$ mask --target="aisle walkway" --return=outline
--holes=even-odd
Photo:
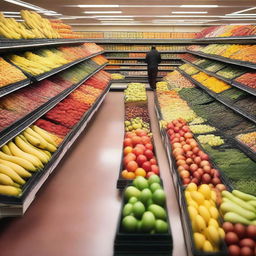
[[[45,184],[38,194],[36,199],[23,217],[9,220],[1,220],[0,225],[0,245],[1,255],[10,256],[107,256],[113,255],[113,244],[120,206],[119,194],[115,187],[121,159],[121,153],[123,138],[123,120],[124,116],[123,105],[123,92],[111,92],[85,132],[79,137],[79,141],[72,147],[72,151],[66,157]],[[186,256],[184,247],[176,198],[170,176],[165,153],[161,143],[156,118],[152,104],[150,104],[150,112],[161,171],[167,193],[169,214],[174,235],[174,256]],[[153,95],[149,92],[149,101],[153,102]]]

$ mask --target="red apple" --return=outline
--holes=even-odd
[[[133,153],[137,156],[141,155],[145,152],[144,151],[143,149],[139,147],[135,147],[132,152]]]
[[[187,158],[186,160],[186,164],[190,165],[194,163],[193,162],[192,158]]]
[[[150,160],[151,165],[156,165],[157,163],[156,159],[154,157],[151,159]]]
[[[208,174],[206,173],[202,175],[202,182],[205,184],[209,184],[211,181],[211,176]]]
[[[143,163],[147,161],[147,160],[146,156],[141,154],[142,155],[138,155],[136,161],[140,167],[144,164]]]
[[[192,178],[191,182],[197,184],[195,185],[199,185],[200,180],[197,178]]]
[[[151,171],[158,175],[159,175],[159,167],[156,165],[151,165]]]
[[[151,165],[149,161],[147,161],[142,164],[142,168],[147,172],[151,171]]]
[[[190,167],[190,171],[193,172],[197,171],[198,167],[198,165],[196,164],[191,164]]]
[[[151,142],[151,141],[150,137],[146,136],[142,136],[144,137],[141,137],[142,143],[143,144],[145,145]]]
[[[150,150],[148,149],[144,151],[144,155],[146,156],[148,160],[152,159],[154,156],[153,152]]]
[[[146,176],[148,179],[151,175],[155,175],[155,173],[154,172],[147,172]]]
[[[124,141],[123,145],[124,143],[124,147],[131,146],[129,147],[133,147],[132,140],[131,138],[125,138]]]
[[[146,150],[147,149],[153,150],[153,145],[151,143],[147,143],[145,146]]]
[[[184,178],[182,181],[184,186],[185,185],[186,185],[190,183],[191,182],[190,178]]]

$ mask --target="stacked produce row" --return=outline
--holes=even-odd
[[[149,253],[161,253],[161,255],[168,255],[172,249],[172,239],[166,206],[166,196],[159,175],[160,175],[154,148],[153,138],[150,127],[150,120],[147,105],[147,98],[145,85],[137,83],[130,83],[124,93],[125,95],[125,123],[124,121],[125,130],[122,161],[117,186],[118,188],[125,189],[122,198],[122,207],[115,242],[115,251],[116,255],[121,252],[142,254]]]
[[[128,59],[135,60],[144,60],[146,56],[146,53],[138,53],[134,52],[129,53],[121,52],[117,52],[115,53],[105,53],[105,55],[109,60],[117,58],[118,60],[121,59],[130,60]],[[165,53],[161,53],[161,56],[162,60],[170,60],[175,59],[173,60],[180,59],[181,59],[181,54],[174,54],[176,53],[169,54]]]
[[[7,129],[11,125],[20,120],[28,115],[33,111],[39,108],[48,102],[55,97],[59,95],[66,90],[77,84],[81,81],[87,76],[98,69],[102,64],[106,62],[105,58],[101,56],[98,56],[91,59],[86,60],[72,67],[57,74],[32,85],[26,87],[17,91],[7,95],[1,98],[0,107],[0,118],[1,122],[0,127],[1,134],[3,134],[5,129]]]
[[[157,84],[157,100],[158,110],[162,119],[160,123],[163,130],[166,135],[167,144],[169,144],[173,168],[173,176],[178,177],[178,190],[182,211],[182,218],[184,230],[188,246],[194,255],[207,255],[210,251],[216,255],[255,255],[255,249],[256,235],[255,178],[256,163],[241,151],[234,142],[223,135],[220,125],[226,124],[226,130],[236,130],[241,122],[248,128],[249,123],[244,119],[213,99],[201,89],[194,86],[189,80],[184,77],[177,83],[177,71],[169,74],[165,81]],[[216,127],[208,121],[214,117],[216,118]],[[228,252],[225,250],[228,245]],[[243,128],[240,133],[244,132]]]
[[[101,71],[93,76],[43,116],[32,125],[13,138],[13,139],[1,147],[0,154],[0,197],[1,203],[5,203],[17,200],[22,200],[38,181],[41,176],[46,172],[48,167],[47,163],[54,159],[55,155],[58,151],[58,147],[63,151],[63,146],[69,135],[79,122],[85,121],[86,115],[92,109],[99,98],[106,92],[110,79],[110,75],[104,71]],[[42,93],[48,93],[58,86],[57,84],[50,84],[50,91],[48,87],[38,86]]]
[[[17,21],[13,18],[7,18],[0,12],[0,36],[11,39],[41,39],[46,38],[50,39],[65,38],[83,38],[82,34],[72,31],[70,26],[63,23],[59,20],[49,20],[41,16],[41,15],[34,11],[22,10],[20,14],[24,22]]]

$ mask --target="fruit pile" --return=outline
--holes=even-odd
[[[179,96],[177,92],[173,91],[166,91],[164,92],[157,92],[157,97],[161,110],[161,112],[165,121],[170,122],[180,117],[184,117],[184,118],[188,123],[196,118],[196,114],[195,113],[188,105],[186,101],[182,100]]]
[[[111,79],[114,80],[118,80],[125,79],[125,76],[121,74],[117,73],[112,73],[111,75]]]
[[[127,120],[123,123],[125,123],[125,130],[126,132],[130,131],[134,131],[138,129],[142,129],[146,131],[148,134],[150,131],[150,124],[146,122],[143,121],[142,118],[138,117],[134,118],[132,118],[128,120]]]
[[[224,140],[219,136],[217,136],[213,134],[209,134],[207,135],[200,135],[196,138],[199,140],[200,144],[207,144],[211,146],[219,146],[224,144]]]
[[[237,190],[233,190],[232,193],[231,193],[227,191],[222,191],[222,202],[220,206],[221,213],[223,214],[224,218],[225,221],[233,223],[240,223],[246,225],[256,225],[256,197],[249,194],[247,194]]]
[[[124,44],[120,45],[116,44],[107,44],[109,45],[104,45],[104,49],[107,50],[124,51],[148,51],[150,50],[150,46],[148,45],[136,45]],[[185,46],[175,45],[157,45],[156,47],[158,51],[180,51],[185,50]]]
[[[147,109],[147,105],[143,104],[136,105],[132,105],[126,104],[125,109],[125,120],[127,121],[131,121],[133,119],[139,118],[143,120],[143,122],[148,123],[149,123],[150,119],[149,118],[149,114]]]
[[[236,136],[236,139],[243,143],[251,149],[252,151],[256,152],[256,132],[249,132],[251,133],[241,134]]]
[[[187,74],[192,75],[196,74],[200,71],[191,65],[189,64],[184,64],[180,66],[179,65],[179,69],[180,69],[186,72]]]
[[[209,159],[209,156],[201,150],[198,144],[194,138],[190,130],[185,121],[181,118],[173,121],[167,125],[167,132],[172,149],[172,153],[177,165],[178,169],[177,169],[184,185],[186,185],[192,182],[198,185],[203,184],[211,184],[215,186],[222,183],[220,179],[220,174],[218,170],[214,169]]]
[[[102,65],[108,62],[108,61],[104,56],[100,55],[93,57],[92,60],[93,61],[99,65]]]
[[[187,53],[185,54],[181,54],[180,56],[181,58],[190,62],[194,62],[194,61],[198,60],[198,57],[192,54]]]
[[[151,137],[149,133],[142,129],[138,129],[133,132],[126,132],[124,141],[123,146],[123,166],[122,177],[126,179],[133,179],[137,176],[149,177],[153,174],[159,175],[159,169],[155,155],[152,141]]]
[[[8,85],[14,83],[27,79],[27,78],[19,69],[7,62],[2,58],[0,58],[0,87],[3,87]],[[9,75],[6,75],[7,74]]]
[[[246,73],[242,75],[235,79],[235,81],[242,84],[252,88],[256,88],[256,73]]]
[[[241,75],[245,73],[245,69],[244,71],[241,67],[237,68],[232,66],[229,66],[221,70],[216,73],[218,75],[224,77],[228,79],[232,79]]]
[[[204,123],[206,120],[205,119],[201,117],[198,117],[196,118],[191,122],[188,124],[191,125],[201,124]]]
[[[186,78],[179,72],[175,70],[175,71],[172,72],[167,74],[168,75],[164,77],[164,80],[168,82],[170,88],[174,89],[175,88],[191,88],[195,85]]]
[[[168,87],[168,83],[164,81],[160,81],[162,82],[157,82],[156,85],[156,89],[158,92],[163,91],[168,91],[169,90]]]
[[[145,102],[147,101],[147,97],[146,92],[145,85],[140,83],[130,83],[129,85],[128,83],[127,89],[124,90],[125,100],[125,102],[136,102],[140,101]]]
[[[230,88],[231,88],[231,86],[224,82],[214,77],[211,77],[206,74],[202,72],[201,72],[191,77],[198,81],[212,91],[216,93],[220,93]]]
[[[166,201],[166,197],[165,193],[161,184],[160,178],[156,175],[151,175],[148,180],[142,177],[138,177],[134,180],[132,185],[127,187],[124,192],[125,204],[122,210],[122,221],[121,226],[122,230],[126,233],[144,233],[149,234],[168,233],[169,227],[167,221]]]
[[[48,163],[51,158],[51,154],[55,152],[57,149],[56,137],[44,130],[35,125],[27,128],[20,135],[16,137],[1,148],[0,153],[0,195],[16,196],[20,196],[22,193],[22,187],[32,175],[32,173],[38,171],[44,167],[44,165]]]
[[[195,183],[191,183],[186,187],[185,194],[185,198],[193,232],[193,239],[196,249],[200,251],[207,252],[216,252],[220,250],[221,242],[222,244],[225,236],[225,232],[221,227],[219,220],[219,214],[217,206],[220,198],[218,198],[218,193],[220,193],[218,189],[213,190],[209,185],[203,184],[198,187]],[[225,189],[225,185],[222,185],[221,189]]]
[[[207,133],[211,132],[216,131],[216,128],[209,125],[205,125],[201,124],[203,125],[190,125],[189,127],[191,131],[195,134],[200,134]]]

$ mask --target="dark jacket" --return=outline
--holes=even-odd
[[[155,49],[153,49],[147,53],[145,61],[148,65],[149,70],[150,69],[157,68],[159,63],[161,62],[161,57],[160,53]]]

